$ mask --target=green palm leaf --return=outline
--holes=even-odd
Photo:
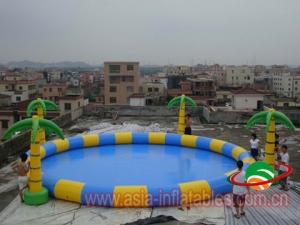
[[[47,110],[54,110],[59,111],[59,107],[53,102],[48,100],[42,100],[45,104]]]
[[[167,109],[169,109],[175,105],[176,104],[181,102],[181,100],[182,96],[180,96],[173,98],[169,103],[168,102]]]
[[[53,132],[58,135],[61,139],[64,139],[64,135],[60,128],[54,123],[52,121],[44,119],[39,119],[39,123],[40,127],[46,131],[47,129],[47,132],[53,133]]]
[[[248,122],[246,126],[246,129],[250,129],[251,127],[257,123],[265,123],[266,121],[266,119],[268,111],[264,111],[259,113],[258,113],[252,116]]]
[[[268,113],[267,112],[266,123],[266,131],[270,130],[269,129],[272,118],[274,112],[272,111],[267,111]]]
[[[280,112],[276,111],[275,110],[274,114],[276,122],[278,122],[285,125],[292,130],[295,130],[295,127],[290,119],[284,114]]]
[[[27,108],[27,117],[30,117],[32,113],[32,112],[36,110],[39,104],[42,106],[43,110],[43,114],[46,115],[46,106],[42,99],[37,99],[39,100],[35,100],[30,103]]]
[[[32,118],[27,118],[29,119],[25,119],[18,122],[9,127],[9,129],[4,133],[3,138],[4,139],[8,139],[17,132],[31,129],[32,127]]]

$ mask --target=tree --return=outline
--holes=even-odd
[[[184,134],[185,129],[185,104],[186,102],[193,106],[193,107],[197,107],[196,103],[191,99],[192,98],[186,97],[184,94],[182,95],[174,98],[168,103],[167,108],[168,109],[169,109],[173,106],[178,103],[180,103],[179,117],[178,120],[178,128],[177,133],[180,134]]]
[[[283,124],[290,128],[290,129],[295,130],[295,128],[291,120],[286,116],[283,113],[276,111],[272,108],[271,107],[268,111],[264,111],[256,114],[251,117],[246,126],[246,129],[250,129],[255,123],[266,123],[266,134],[265,155],[265,162],[269,164],[274,168],[275,164],[275,151],[274,153],[275,145],[275,123],[278,122]]]
[[[54,110],[59,111],[59,107],[54,103],[52,101],[40,99],[41,98],[36,98],[38,99],[33,101],[28,105],[27,110],[27,117],[30,117],[33,111],[37,110],[37,116],[40,118],[44,118],[44,114],[45,116],[47,112],[46,110]],[[40,128],[39,127],[39,131],[40,143],[42,144],[46,142],[45,131],[44,129]]]
[[[56,124],[49,120],[43,119],[35,115],[31,118],[25,119],[18,122],[12,125],[5,133],[3,137],[5,139],[9,138],[16,132],[31,129],[30,152],[30,173],[29,190],[24,192],[24,199],[26,204],[33,205],[37,205],[42,204],[48,201],[48,190],[42,187],[41,159],[40,152],[40,146],[39,127],[49,130],[53,131],[62,139],[64,139],[64,135],[61,130]]]

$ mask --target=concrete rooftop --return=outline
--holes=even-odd
[[[0,178],[0,224],[86,224],[99,224],[108,225],[129,223],[140,219],[162,215],[174,216],[177,220],[187,223],[170,222],[163,224],[188,224],[186,223],[201,224],[211,222],[211,224],[259,224],[250,215],[254,215],[259,212],[266,215],[272,215],[272,221],[270,218],[270,224],[282,224],[280,218],[284,217],[287,224],[296,224],[300,219],[298,212],[300,196],[292,190],[287,192],[292,204],[278,209],[278,207],[247,208],[249,215],[240,220],[234,219],[233,214],[234,210],[224,202],[220,206],[198,207],[193,207],[189,210],[180,211],[176,207],[162,208],[119,208],[91,207],[50,198],[49,202],[40,206],[29,206],[25,204],[21,204],[17,195],[17,185],[16,176],[11,170],[9,164],[1,169]],[[131,129],[126,131],[140,131],[141,127],[150,131],[159,129],[164,132],[172,132],[176,133],[177,121],[177,117],[165,118],[146,118],[126,117],[113,121],[108,119],[88,118],[78,120],[76,124],[79,128],[95,130],[103,133],[112,131],[111,127],[118,128],[117,130],[125,131],[129,128]],[[195,135],[211,137],[231,142],[247,149],[249,148],[249,139],[252,132],[256,132],[258,136],[264,143],[265,137],[264,132],[265,126],[261,125],[256,126],[247,132],[244,125],[231,125],[221,124],[217,125],[201,124],[193,118],[192,130]],[[299,158],[300,158],[299,143],[300,137],[299,130],[295,131],[291,131],[279,124],[276,128],[282,140],[289,148],[289,152],[291,159],[290,164],[293,166],[294,170],[289,179],[300,183],[300,171]],[[265,193],[277,193],[278,187],[274,186]],[[106,124],[96,125],[100,123],[114,123],[113,127]],[[75,133],[67,133],[67,136],[76,135]],[[70,127],[64,129],[66,132]]]

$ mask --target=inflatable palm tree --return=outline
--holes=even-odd
[[[40,118],[44,118],[44,115],[46,115],[46,110],[54,110],[59,111],[59,107],[54,103],[52,101],[40,99],[41,98],[36,98],[38,99],[33,101],[28,105],[27,110],[27,117],[30,117],[33,111],[37,110],[37,116]],[[39,133],[40,143],[42,144],[46,142],[46,139],[45,130],[41,128],[39,128]]]
[[[184,134],[185,126],[185,106],[186,102],[193,106],[193,107],[197,107],[196,103],[191,99],[192,98],[186,97],[184,94],[182,95],[174,98],[168,103],[167,108],[169,109],[173,106],[178,103],[180,103],[179,117],[178,122],[178,129],[177,133],[180,134]]]
[[[274,168],[275,160],[275,154],[274,150],[275,146],[275,123],[278,122],[283,124],[290,128],[290,129],[295,130],[295,128],[291,120],[286,116],[283,113],[276,111],[272,108],[271,108],[267,111],[265,111],[258,113],[251,117],[247,124],[246,129],[248,129],[254,125],[256,123],[266,123],[266,135],[265,156],[265,162],[269,164]]]
[[[39,127],[53,131],[61,138],[64,139],[64,136],[61,130],[56,124],[49,120],[42,119],[35,115],[31,118],[25,119],[14,124],[6,131],[3,137],[5,139],[10,138],[15,132],[24,130],[31,129],[30,154],[30,172],[29,187],[29,191],[25,191],[24,196],[25,203],[32,205],[39,205],[44,203],[48,201],[48,190],[42,187],[41,161],[40,152],[40,144],[39,140],[38,131]]]

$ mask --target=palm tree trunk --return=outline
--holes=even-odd
[[[178,124],[178,134],[184,134],[185,130],[185,102],[183,101],[182,105],[180,105],[179,115]]]
[[[41,128],[39,128],[38,135],[39,136],[39,140],[40,144],[44,144],[46,141],[46,139],[45,130]],[[43,109],[41,104],[38,104],[37,111],[37,116],[40,118],[44,118],[44,116]]]
[[[265,153],[265,162],[269,164],[272,168],[275,168],[275,151],[274,153],[275,145],[275,119],[273,115],[270,122],[270,125],[266,135]]]
[[[29,188],[30,192],[38,192],[42,191],[42,182],[41,177],[42,179],[41,170],[41,161],[40,152],[39,135],[37,135],[33,143],[31,140],[30,151],[30,177]],[[33,133],[33,128],[32,131]]]

